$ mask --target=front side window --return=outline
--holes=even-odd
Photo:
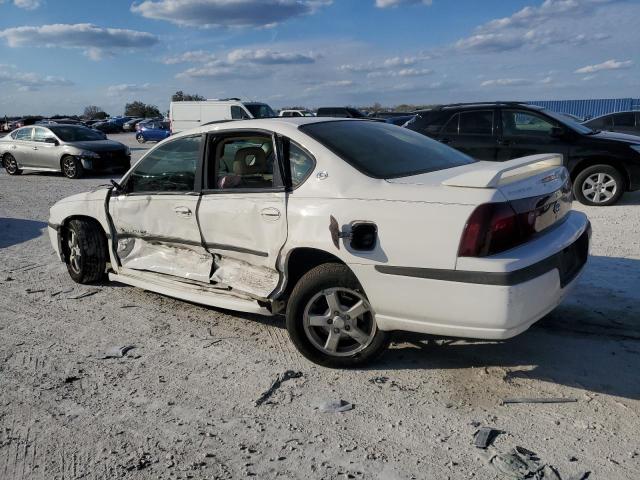
[[[493,131],[493,110],[489,110],[485,111],[476,111],[460,112],[459,131],[459,135],[492,135]]]
[[[550,135],[552,128],[558,126],[541,116],[527,111],[509,110],[503,110],[502,115],[502,122],[503,134],[506,136],[546,136]]]
[[[634,113],[630,112],[628,113],[621,113],[614,115],[613,121],[616,127],[635,127],[635,120]]]
[[[386,123],[366,121],[342,121],[311,122],[298,128],[321,143],[352,166],[369,176],[376,178],[395,178],[421,174],[474,163],[474,160],[462,153],[412,130],[397,127]]]
[[[52,132],[45,128],[39,127],[35,127],[34,130],[33,140],[39,142],[46,142],[48,138],[55,139],[55,137]]]
[[[217,140],[213,149],[215,157],[209,159],[209,165],[208,172],[210,172],[208,181],[209,187],[222,190],[235,189],[255,189],[272,188],[274,184],[274,170],[275,154],[271,137],[262,135],[249,135],[245,136],[234,136]]]
[[[460,114],[455,114],[447,123],[443,129],[443,133],[453,135],[457,135],[459,130],[459,128]]]
[[[276,117],[276,115],[269,105],[265,104],[243,104],[247,108],[254,118],[258,119],[263,118],[271,118]]]
[[[130,176],[127,184],[129,193],[156,192],[192,192],[195,187],[195,179],[198,162],[200,155],[201,136],[193,136],[178,139],[165,144],[148,153],[136,167]]]
[[[231,109],[231,115],[232,119],[250,119],[249,115],[245,112],[245,110],[240,107],[236,106],[232,106]]]

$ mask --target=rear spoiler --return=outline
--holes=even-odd
[[[461,187],[484,188],[494,188],[532,175],[539,172],[563,165],[563,156],[560,154],[539,154],[519,158],[503,162],[496,162],[482,161],[469,165],[469,170],[446,180],[442,182],[443,185]]]

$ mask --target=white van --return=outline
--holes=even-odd
[[[170,107],[170,127],[172,134],[204,125],[210,122],[217,121],[241,119],[266,118],[276,117],[276,115],[269,105],[261,102],[243,102],[239,99],[233,98],[234,99],[194,101],[171,102]]]

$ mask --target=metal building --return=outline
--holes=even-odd
[[[597,99],[575,100],[559,100],[537,101],[529,101],[528,104],[537,105],[556,112],[572,114],[582,118],[587,119],[614,112],[636,110],[640,110],[640,98],[624,98],[620,99]]]

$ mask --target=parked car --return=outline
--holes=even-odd
[[[278,115],[280,117],[311,117],[315,115],[311,112],[307,110],[285,109],[287,110],[281,110]]]
[[[135,126],[142,121],[146,119],[143,118],[134,118],[124,123],[122,127],[124,132],[135,131]]]
[[[364,113],[354,108],[348,107],[322,107],[317,109],[317,117],[326,117],[349,118],[365,118],[366,116]]]
[[[122,129],[117,123],[109,121],[104,121],[93,124],[91,127],[93,129],[105,133],[121,133]]]
[[[144,143],[147,141],[155,141],[157,142],[163,140],[171,135],[170,127],[168,122],[160,121],[153,121],[144,124],[136,134],[136,138],[139,143]]]
[[[368,117],[382,119],[387,119],[400,117],[405,116],[412,116],[413,114],[409,112],[374,112],[368,115],[370,116]]]
[[[636,111],[627,111],[625,112],[618,112],[609,114],[594,118],[588,121],[584,122],[584,125],[592,129],[616,132],[636,135],[640,135],[640,112]]]
[[[48,126],[31,126],[19,128],[0,140],[0,158],[7,173],[11,175],[19,175],[25,170],[48,171],[60,171],[69,178],[80,178],[85,171],[126,170],[130,167],[130,149],[121,143],[106,139],[105,135],[83,126],[67,125],[50,125]]]
[[[211,122],[227,120],[235,120],[259,118],[269,118],[276,117],[275,113],[267,103],[255,102],[243,102],[236,98],[229,99],[198,101],[171,102],[170,107],[170,128],[173,134],[193,128],[199,127]]]
[[[385,119],[385,122],[388,123],[399,126],[403,126],[408,122],[412,120],[416,116],[413,114],[409,114],[409,115],[393,117],[389,117]]]
[[[640,190],[640,137],[593,130],[562,115],[536,106],[510,102],[446,105],[418,112],[416,118],[407,124],[407,128],[422,133],[480,160],[503,161],[527,155],[543,153],[561,153],[572,178],[575,198],[585,205],[605,206],[615,204],[626,191]]]
[[[501,163],[478,163],[463,154],[415,132],[378,121],[306,117],[221,123],[177,134],[148,151],[130,171],[112,187],[64,198],[51,208],[48,230],[53,247],[77,283],[101,282],[106,273],[113,280],[200,304],[266,315],[285,313],[288,332],[297,349],[310,360],[331,367],[350,367],[366,363],[384,350],[391,331],[400,330],[466,338],[506,339],[524,331],[559,304],[574,285],[588,257],[590,226],[585,214],[571,210],[570,178],[559,154],[537,155]]]

